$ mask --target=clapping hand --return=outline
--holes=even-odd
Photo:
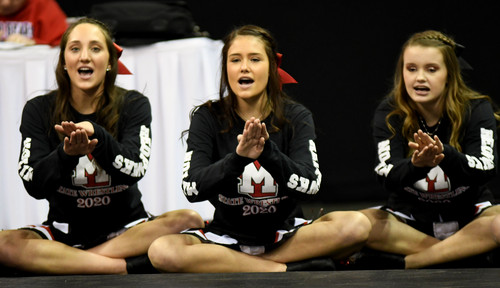
[[[89,140],[88,136],[89,137],[93,135],[94,131],[93,125],[87,121],[76,123],[71,122],[73,121],[62,121],[60,125],[56,124],[54,128],[58,132],[66,136],[64,139],[64,149],[65,153],[72,156],[81,155],[86,155],[91,153],[95,148],[99,140],[95,139]]]
[[[241,156],[253,159],[257,159],[261,154],[264,148],[265,141],[269,139],[269,135],[267,131],[265,123],[260,122],[260,120],[253,117],[246,121],[243,133],[237,136],[238,144],[236,149],[236,153]]]
[[[414,142],[409,142],[408,145],[411,149],[414,149],[411,159],[414,166],[419,167],[434,167],[438,165],[444,158],[443,152],[444,148],[442,143],[436,135],[433,138],[419,129],[417,133],[414,133]]]

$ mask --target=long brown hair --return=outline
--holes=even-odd
[[[224,43],[221,54],[221,73],[219,93],[219,102],[222,107],[216,111],[212,110],[216,114],[221,122],[227,123],[227,127],[221,132],[228,132],[234,126],[234,122],[237,117],[236,110],[237,102],[235,93],[232,91],[228,81],[227,68],[228,51],[237,36],[252,36],[261,40],[264,46],[269,62],[269,77],[266,91],[268,96],[266,105],[266,109],[273,112],[274,116],[271,120],[270,133],[279,131],[288,120],[284,116],[284,106],[285,100],[291,100],[281,88],[281,79],[278,72],[278,68],[277,43],[269,31],[261,27],[253,25],[245,25],[234,29],[224,38],[223,43]],[[208,106],[211,110],[213,107],[213,101],[209,100],[203,104],[194,108],[191,112],[191,118],[199,107],[204,106]],[[187,131],[184,131],[182,135],[185,135]]]
[[[395,128],[391,125],[389,121],[391,117],[396,115],[403,119],[402,134],[407,141],[413,141],[413,133],[419,129],[418,114],[414,101],[410,98],[406,89],[403,76],[404,62],[403,54],[408,47],[413,46],[432,47],[436,48],[441,52],[447,71],[447,84],[443,92],[444,100],[444,108],[443,115],[449,118],[452,128],[449,144],[461,152],[461,146],[459,143],[461,130],[466,113],[472,99],[484,98],[491,101],[490,97],[483,95],[473,90],[466,85],[462,76],[458,58],[456,54],[457,45],[452,38],[438,31],[432,30],[426,30],[412,35],[405,43],[402,47],[395,71],[393,88],[387,97],[391,99],[395,109],[386,116],[386,123],[391,131],[395,134]],[[500,121],[500,116],[495,112],[496,121]]]
[[[115,86],[115,82],[118,70],[117,59],[118,59],[117,52],[114,46],[111,32],[105,24],[97,20],[90,18],[82,18],[70,25],[63,35],[60,44],[60,48],[59,59],[55,71],[58,88],[55,92],[56,96],[55,105],[53,109],[53,124],[58,124],[64,121],[74,119],[74,115],[72,115],[70,107],[71,89],[71,82],[69,76],[64,68],[65,64],[65,59],[64,54],[69,36],[76,26],[87,23],[97,26],[103,34],[105,38],[107,48],[110,56],[109,60],[110,64],[110,70],[106,74],[104,82],[104,91],[102,97],[98,98],[96,113],[97,117],[96,122],[103,126],[109,132],[115,137],[117,136],[119,112],[123,99],[124,89]]]

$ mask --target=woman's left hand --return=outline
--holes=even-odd
[[[261,123],[259,119],[252,118],[246,121],[243,133],[237,136],[238,145],[236,149],[236,153],[241,156],[253,159],[257,159],[261,154],[264,148],[265,141],[269,139],[269,135],[267,131],[265,123]]]
[[[94,133],[94,128],[91,122],[87,121],[79,122],[80,123],[75,123],[71,121],[62,121],[60,125],[56,124],[54,128],[60,133],[66,135],[66,136],[70,136],[71,132],[78,130],[76,129],[85,130],[88,137],[92,136]]]
[[[444,148],[442,143],[439,139],[435,134],[434,139],[419,129],[417,133],[414,133],[414,138],[415,142],[409,142],[408,145],[411,148],[415,150],[412,156],[411,160],[414,166],[419,167],[434,167],[438,165],[444,158],[444,153],[443,155]]]
[[[63,121],[60,125],[56,124],[54,128],[60,133],[61,133],[67,136],[64,139],[64,150],[66,154],[73,156],[90,154],[95,148],[99,140],[95,139],[90,140],[88,137],[94,134],[93,124],[87,121],[76,123],[69,121]]]

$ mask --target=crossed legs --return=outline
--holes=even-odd
[[[326,214],[314,222],[299,229],[294,235],[278,248],[262,255],[254,256],[239,252],[217,244],[204,244],[197,238],[191,235],[181,234],[164,236],[155,240],[149,249],[148,254],[155,269],[165,272],[197,272],[206,273],[229,272],[275,272],[286,271],[286,263],[322,256],[330,256],[334,258],[342,258],[355,252],[363,246],[370,232],[370,223],[366,217],[359,212],[344,212],[339,211]]]
[[[368,240],[366,246],[373,249],[386,252],[407,255],[405,259],[406,269],[419,268],[440,264],[469,257],[490,251],[500,246],[500,206],[494,206],[489,208],[464,227],[451,236],[441,241],[435,238],[421,232],[401,222],[391,214],[387,212],[375,209],[369,209],[361,211],[369,218],[372,224],[372,230]]]
[[[149,246],[155,239],[165,234],[176,233],[188,228],[203,227],[203,220],[195,211],[185,209],[168,212],[158,217],[154,220],[136,225],[119,236],[89,250],[83,250],[71,247],[60,242],[41,239],[36,232],[25,230],[8,230],[0,232],[0,264],[17,269],[38,274],[127,274],[125,258],[146,253]]]

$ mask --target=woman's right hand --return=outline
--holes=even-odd
[[[443,155],[444,148],[442,143],[439,139],[435,134],[434,139],[419,129],[417,133],[414,133],[414,138],[415,142],[409,142],[408,145],[411,149],[414,149],[411,160],[412,164],[417,167],[434,167],[438,165],[444,158],[444,153]]]
[[[74,122],[63,121],[60,125],[56,124],[54,128],[60,133],[61,133],[67,136],[64,139],[64,149],[65,153],[71,156],[86,155],[91,153],[95,148],[99,140],[95,139],[89,140],[91,139],[87,138],[93,134],[93,126],[89,121],[88,123],[91,127],[88,126],[86,122],[76,123],[78,124],[72,123]]]
[[[243,133],[237,136],[238,144],[236,148],[236,153],[241,156],[253,159],[257,159],[263,151],[265,143],[265,141],[269,139],[269,135],[267,131],[265,123],[261,123],[259,119],[252,118],[246,121]]]

